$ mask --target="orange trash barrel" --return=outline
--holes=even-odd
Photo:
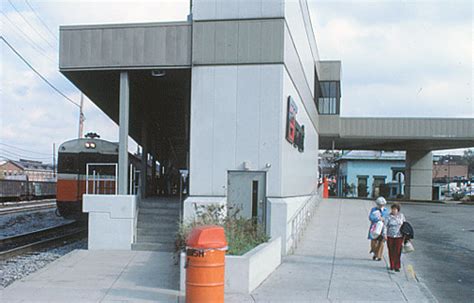
[[[323,182],[323,198],[328,198],[329,196],[329,186],[327,177],[324,177]]]
[[[204,226],[194,228],[187,239],[186,248],[186,303],[199,303],[224,302],[224,294],[225,254],[227,246],[224,229],[219,226]]]

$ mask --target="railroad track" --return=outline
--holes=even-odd
[[[72,242],[83,238],[87,236],[87,226],[82,222],[73,222],[67,224],[45,229],[40,230],[30,233],[23,234],[1,239],[0,240],[0,260],[5,260],[15,256],[30,252],[38,251],[47,248],[51,248],[61,246],[69,242]]]
[[[39,210],[55,208],[56,207],[56,203],[54,199],[48,199],[46,200],[41,200],[29,202],[18,202],[5,204],[5,203],[1,206],[0,207],[0,215],[15,213],[28,211],[32,211]]]

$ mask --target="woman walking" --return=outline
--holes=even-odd
[[[371,246],[370,253],[373,253],[373,260],[378,261],[382,259],[384,243],[385,235],[385,228],[383,228],[381,234],[374,238],[371,232],[370,232],[379,221],[383,223],[386,219],[388,215],[388,209],[385,208],[386,202],[385,197],[378,197],[375,202],[377,207],[373,207],[370,212],[369,217],[371,224],[368,237],[371,241]]]
[[[390,270],[400,271],[401,263],[400,259],[401,257],[402,247],[404,240],[404,238],[400,230],[401,227],[405,221],[405,217],[400,211],[400,203],[396,203],[391,206],[391,211],[385,222],[386,222],[387,234],[386,232],[387,241],[387,245],[389,254],[390,264]]]

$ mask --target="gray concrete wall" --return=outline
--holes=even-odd
[[[307,74],[304,70],[304,66],[303,62],[304,60],[298,51],[296,45],[297,44],[290,30],[289,26],[285,26],[284,39],[284,59],[285,67],[295,88],[303,102],[305,110],[307,111],[314,127],[319,131],[318,120],[318,112],[314,100],[313,92],[314,88],[314,77],[312,80],[308,79]],[[311,57],[309,61],[313,62]]]
[[[60,40],[59,63],[61,70],[117,69],[129,68],[184,67],[191,66],[191,24],[183,22],[171,22],[166,23],[121,24],[109,25],[60,26]]]
[[[339,115],[320,115],[319,118],[319,125],[320,135],[333,136],[339,136],[340,132],[340,119]]]
[[[405,193],[408,198],[414,200],[432,200],[432,153],[428,151],[414,151],[408,150],[406,154],[406,165],[405,182],[406,186]]]
[[[319,64],[320,67],[318,76],[320,81],[341,81],[341,74],[342,72],[341,61],[320,61]]]
[[[205,21],[193,23],[193,65],[245,64],[283,63],[283,41],[284,19],[261,19],[259,20],[245,20]]]
[[[465,119],[421,118],[370,118],[364,117],[362,118],[341,118],[340,133],[340,137],[377,137],[382,138],[386,137],[395,138],[435,138],[443,139],[454,138],[473,138],[474,119]]]

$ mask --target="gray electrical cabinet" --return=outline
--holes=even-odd
[[[259,224],[263,225],[265,228],[266,222],[266,172],[258,171],[228,171],[228,192],[227,197],[228,205],[240,209],[240,215],[245,218],[256,218]]]

